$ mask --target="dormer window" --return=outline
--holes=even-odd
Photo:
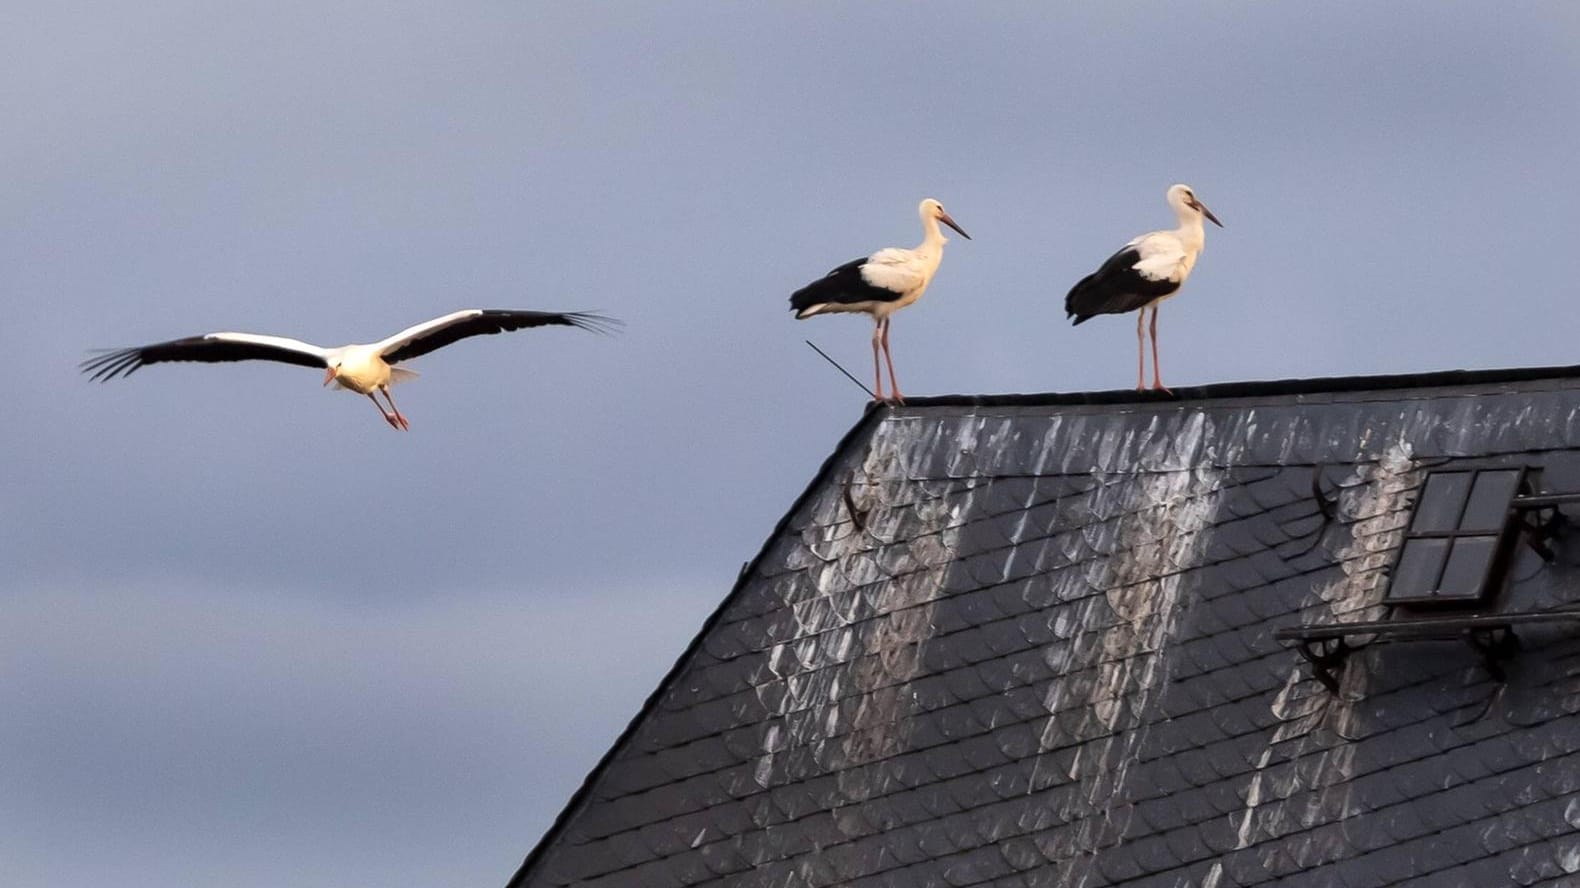
[[[1545,545],[1567,522],[1558,505],[1580,502],[1580,492],[1535,494],[1530,491],[1540,469],[1506,466],[1445,469],[1429,473],[1422,485],[1383,602],[1404,607],[1378,620],[1292,626],[1275,630],[1275,639],[1294,643],[1311,665],[1313,677],[1337,694],[1342,670],[1352,652],[1377,644],[1463,639],[1480,655],[1490,676],[1498,682],[1506,678],[1501,663],[1517,650],[1516,626],[1547,624],[1580,624],[1580,609],[1559,609],[1535,612],[1501,612],[1491,601],[1503,590],[1521,535],[1542,559],[1551,562],[1554,553]],[[1549,512],[1548,518],[1534,522],[1530,513]]]
[[[1511,520],[1511,507],[1525,480],[1524,468],[1497,468],[1431,472],[1427,477],[1393,572],[1386,600],[1388,604],[1421,605],[1460,605],[1481,603],[1499,589],[1518,523]]]

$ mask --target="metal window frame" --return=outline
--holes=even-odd
[[[1486,602],[1503,585],[1493,579],[1504,576],[1512,556],[1512,545],[1521,523],[1517,518],[1522,509],[1521,501],[1529,489],[1533,471],[1530,466],[1502,464],[1464,464],[1443,467],[1428,472],[1419,488],[1423,495],[1433,475],[1470,474],[1470,483],[1451,530],[1413,531],[1407,525],[1403,539],[1389,568],[1390,586],[1383,599],[1383,604],[1414,607],[1419,606],[1446,608],[1478,606]],[[1496,531],[1461,529],[1480,475],[1491,472],[1517,472],[1516,483],[1501,527]],[[1426,593],[1415,595],[1394,594],[1393,577],[1403,561],[1410,542],[1418,539],[1448,540],[1448,545],[1437,567],[1436,577]],[[1440,586],[1457,542],[1462,539],[1493,540],[1494,549],[1475,584],[1475,594],[1446,596],[1440,593]],[[1418,498],[1411,512],[1412,525],[1422,504]]]

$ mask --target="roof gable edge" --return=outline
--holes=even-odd
[[[591,791],[619,751],[624,748],[631,736],[657,705],[663,693],[678,677],[754,574],[760,563],[806,503],[824,486],[847,451],[870,435],[887,413],[887,405],[870,402],[860,418],[840,440],[807,485],[773,527],[756,555],[743,565],[730,591],[705,620],[695,635],[625,727],[593,767],[508,882],[506,888],[525,886],[544,856],[567,825],[583,808]]]

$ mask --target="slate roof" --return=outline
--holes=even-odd
[[[852,430],[658,689],[517,873],[512,886],[1083,886],[1475,886],[1580,884],[1580,647],[1573,627],[1525,627],[1501,684],[1462,641],[1375,645],[1352,655],[1333,695],[1273,632],[1282,627],[1390,618],[1381,596],[1425,471],[1460,464],[1533,466],[1543,491],[1580,491],[1580,367],[1213,386],[1161,400],[1128,393],[925,399],[869,412]],[[1494,611],[1536,613],[1580,604],[1580,533],[1564,534],[1550,565],[1522,545]],[[1314,488],[1337,506],[1329,520]]]

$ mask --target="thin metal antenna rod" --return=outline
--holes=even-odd
[[[877,400],[876,395],[847,370],[836,361],[824,352],[809,340],[804,340],[805,343],[855,384],[873,400]]]

